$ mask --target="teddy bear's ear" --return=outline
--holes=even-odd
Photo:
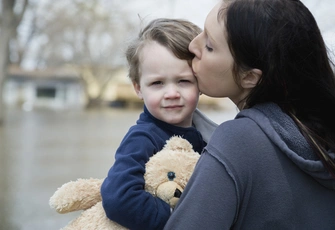
[[[181,150],[188,151],[192,151],[193,146],[185,139],[179,136],[173,136],[168,140],[167,140],[165,145],[163,149],[175,151],[183,151]]]

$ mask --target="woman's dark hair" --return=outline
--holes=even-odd
[[[230,1],[226,0],[218,15],[218,20],[224,20],[227,33],[227,41],[235,62],[233,69],[236,82],[240,73],[256,68],[262,70],[262,75],[258,84],[245,99],[245,108],[249,108],[257,104],[267,102],[273,102],[277,104],[295,120],[301,131],[313,147],[333,175],[335,175],[335,161],[327,154],[327,150],[335,151],[335,81],[333,69],[334,65],[328,57],[327,49],[317,24],[312,14],[300,1],[288,0],[240,0]]]

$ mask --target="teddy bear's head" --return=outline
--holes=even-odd
[[[191,144],[186,140],[177,136],[175,136],[169,139],[162,150],[150,158],[146,165],[146,171],[144,176],[146,183],[144,189],[154,195],[159,197],[169,204],[173,208],[174,208],[180,197],[189,179],[200,156],[197,152],[194,151]]]

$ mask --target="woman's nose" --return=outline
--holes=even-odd
[[[200,34],[194,38],[190,43],[188,48],[190,52],[194,54],[195,56],[199,58],[200,56],[200,50],[196,47],[198,47],[198,41]]]

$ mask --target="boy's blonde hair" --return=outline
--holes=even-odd
[[[126,57],[128,62],[129,68],[129,77],[133,83],[139,84],[140,74],[140,53],[144,46],[148,43],[153,41],[157,42],[161,45],[172,51],[174,55],[178,58],[182,60],[187,60],[191,67],[191,62],[194,56],[195,55],[188,50],[189,43],[202,31],[199,27],[191,22],[181,19],[176,19],[158,18],[150,22],[144,29],[140,31],[138,37],[131,42],[126,51]]]

